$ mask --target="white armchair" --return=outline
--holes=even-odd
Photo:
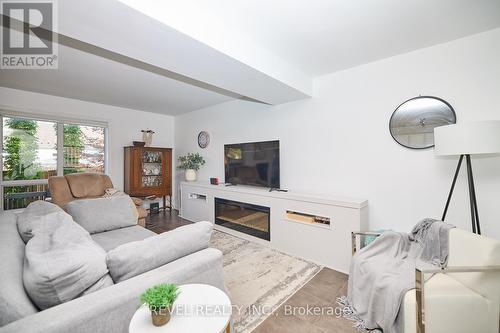
[[[404,311],[404,333],[443,333],[447,332],[460,333],[480,332],[485,333],[499,333],[500,297],[500,241],[492,239],[455,228],[450,230],[449,239],[449,253],[448,266],[444,269],[422,270],[416,269],[416,288],[407,292],[404,298],[402,311]],[[352,233],[353,245],[353,254],[356,250],[357,236],[376,235],[375,233]],[[423,283],[425,274],[435,274],[427,282]]]

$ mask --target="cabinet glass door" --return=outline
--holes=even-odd
[[[162,185],[162,171],[162,160],[163,156],[161,151],[144,150],[142,154],[142,187],[158,187]]]

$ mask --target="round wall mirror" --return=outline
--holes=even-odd
[[[429,148],[434,146],[434,128],[440,126],[452,124],[456,124],[456,115],[454,110],[451,105],[442,99],[430,96],[420,96],[408,100],[398,106],[391,116],[389,127],[392,136],[396,142],[405,147],[413,149],[422,149]]]

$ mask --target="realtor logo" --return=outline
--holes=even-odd
[[[2,31],[1,56],[0,69],[57,69],[57,55],[58,45],[55,39],[56,35],[53,31],[55,30],[55,5],[53,1],[1,1],[2,25]]]

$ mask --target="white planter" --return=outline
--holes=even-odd
[[[196,181],[197,177],[196,171],[192,169],[187,169],[185,172],[185,177],[186,181]]]

